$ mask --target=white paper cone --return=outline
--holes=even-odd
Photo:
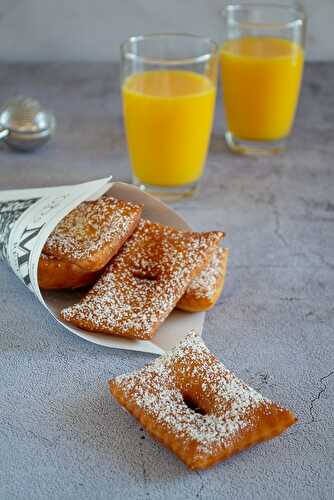
[[[128,184],[118,182],[110,183],[111,177],[73,186],[64,186],[52,188],[0,191],[0,258],[6,259],[10,266],[17,275],[39,299],[49,312],[69,331],[84,339],[97,344],[118,349],[126,349],[159,354],[169,350],[175,345],[192,329],[201,335],[205,313],[188,313],[175,310],[161,326],[154,338],[150,341],[133,340],[105,334],[91,333],[72,326],[60,320],[59,314],[62,309],[77,302],[85,292],[78,290],[41,291],[38,286],[37,275],[39,257],[47,237],[62,218],[84,200],[97,198],[104,194],[125,200],[144,204],[143,216],[148,219],[183,230],[190,230],[185,220],[172,209],[157,199]]]

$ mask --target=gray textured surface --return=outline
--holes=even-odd
[[[148,355],[110,350],[87,343],[61,329],[4,265],[0,263],[0,441],[0,499],[80,499],[131,498],[324,499],[333,498],[334,322],[333,317],[334,271],[334,246],[333,235],[334,207],[333,136],[334,104],[332,88],[334,65],[308,65],[294,134],[288,154],[270,159],[249,159],[230,155],[224,148],[220,105],[202,192],[198,199],[179,205],[179,209],[197,229],[226,229],[231,255],[225,291],[217,306],[207,315],[204,337],[209,347],[232,369],[266,395],[294,409],[300,422],[280,438],[247,451],[206,472],[190,473],[174,456],[147,437],[132,418],[121,411],[108,394],[106,381],[109,377],[141,366],[152,358]],[[38,96],[56,111],[59,124],[56,140],[38,154],[22,155],[1,150],[0,188],[39,186],[83,181],[111,173],[119,180],[128,180],[129,174],[121,123],[117,68],[103,65],[78,65],[10,66],[0,65],[0,94],[2,99],[19,92]]]
[[[222,20],[219,14],[224,4],[222,0],[176,0],[127,0],[99,0],[95,2],[88,0],[68,0],[60,3],[53,0],[0,0],[0,56],[2,61],[117,61],[119,57],[119,45],[129,36],[142,33],[173,32],[190,32],[213,38],[220,43],[225,35]],[[334,6],[333,0],[302,0],[309,17],[308,26],[306,56],[308,60],[334,60],[333,30]],[[284,0],[283,4],[295,3],[292,0]],[[277,0],[266,0],[266,3],[277,3]]]

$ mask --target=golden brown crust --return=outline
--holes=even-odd
[[[41,254],[38,266],[38,283],[41,289],[49,290],[52,289],[71,289],[83,287],[91,285],[97,281],[102,271],[90,272],[84,271],[78,266],[65,261],[62,261],[52,257]]]
[[[103,275],[81,302],[62,311],[60,315],[62,319],[88,331],[105,333],[139,339],[149,339],[153,337],[161,323],[165,320],[185,291],[192,278],[206,265],[219,245],[224,233],[218,232],[197,233],[193,232],[184,232],[142,219],[137,229],[110,264]]]
[[[185,293],[176,305],[177,308],[188,312],[194,312],[207,311],[213,307],[221,295],[224,286],[229,250],[226,248],[219,248],[213,256],[208,266],[203,269],[199,275],[194,278],[188,287]]]
[[[240,380],[210,353],[203,342],[195,333],[191,332],[172,352],[160,357],[153,363],[136,372],[121,376],[109,381],[109,388],[116,400],[130,412],[152,436],[173,451],[190,469],[204,469],[252,445],[272,438],[280,434],[296,421],[295,415],[290,411],[267,399]]]
[[[49,236],[43,248],[43,253],[61,260],[75,264],[84,270],[92,272],[102,269],[118,251],[124,243],[130,236],[138,225],[142,210],[142,206],[109,197],[103,197],[95,201],[87,201],[82,203],[68,214],[63,219]]]

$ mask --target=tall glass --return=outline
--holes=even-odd
[[[286,149],[288,137],[292,127],[298,100],[303,71],[306,18],[302,7],[296,6],[249,3],[227,5],[223,11],[225,40],[221,49],[221,63],[222,89],[227,130],[225,134],[226,142],[232,151],[245,154],[274,154]]]
[[[187,34],[154,34],[150,35],[130,37],[121,47],[121,75],[123,110],[129,155],[132,168],[133,182],[142,188],[165,199],[172,200],[192,195],[198,188],[205,164],[214,114],[218,58],[218,49],[216,44],[209,39]]]

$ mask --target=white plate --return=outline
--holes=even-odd
[[[179,342],[186,334],[190,330],[194,330],[201,335],[205,316],[205,313],[190,313],[174,310],[164,323],[160,327],[155,337],[150,341],[133,340],[104,334],[90,333],[82,329],[77,328],[63,322],[59,318],[59,314],[62,309],[77,302],[83,293],[79,291],[68,291],[64,292],[48,291],[42,291],[43,298],[52,315],[68,330],[80,337],[90,342],[112,348],[133,350],[157,354],[161,354],[169,350]],[[187,230],[191,229],[184,219],[172,209],[157,199],[141,191],[134,186],[124,183],[114,182],[106,194],[116,198],[141,203],[145,206],[143,216],[148,219],[183,230]]]

